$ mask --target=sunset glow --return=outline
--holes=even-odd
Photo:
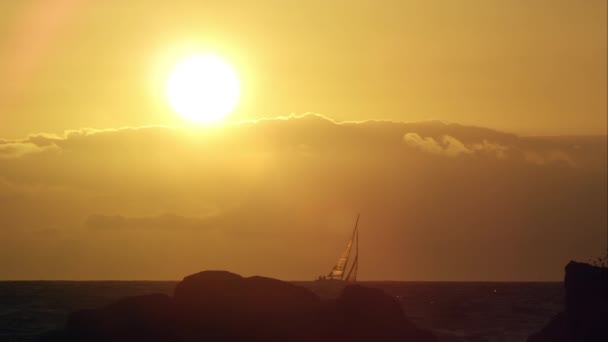
[[[118,1],[55,0],[51,1],[0,1],[0,163],[0,280],[89,280],[180,279],[194,272],[211,269],[294,280],[310,280],[329,275],[351,239],[359,213],[361,242],[356,268],[348,267],[358,255],[355,241],[346,263],[332,275],[347,278],[352,269],[358,280],[467,281],[562,281],[564,265],[571,260],[589,260],[605,254],[608,242],[608,0],[542,0],[530,1],[478,0],[228,1]]]
[[[246,1],[0,0],[0,341],[54,342],[337,341],[371,342],[518,341],[540,342],[608,341],[606,323],[608,264],[608,0],[458,0]]]

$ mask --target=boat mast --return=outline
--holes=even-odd
[[[346,278],[346,282],[351,280],[351,275],[353,275],[352,282],[356,282],[357,271],[358,267],[358,258],[359,236],[358,223],[360,214],[358,214],[354,232],[353,233],[353,239],[355,239],[356,246],[355,253],[355,257],[350,269]]]

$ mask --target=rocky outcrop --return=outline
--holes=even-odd
[[[338,317],[343,320],[339,330],[342,334],[339,340],[352,341],[435,341],[434,336],[430,333],[417,328],[407,320],[398,302],[392,297],[386,294],[382,290],[355,285],[345,287],[338,299],[336,307],[339,311]]]
[[[223,340],[285,340],[306,341],[315,330],[315,314],[321,306],[321,301],[316,295],[308,290],[286,282],[264,277],[257,277],[244,278],[238,275],[223,271],[206,271],[186,277],[175,289],[174,299],[182,329],[193,332],[199,337],[213,336]]]
[[[243,277],[226,271],[205,271],[187,277],[177,285],[173,297],[158,294],[126,298],[100,309],[79,311],[70,315],[65,329],[44,337],[41,341],[164,341],[188,342],[193,341],[376,341],[436,341],[433,335],[417,328],[407,320],[398,303],[390,296],[379,290],[356,285],[345,287],[340,296],[332,300],[322,300],[308,289],[289,283],[265,277]]]
[[[585,342],[608,341],[608,268],[592,266],[588,264],[571,262],[566,267],[566,273],[564,281],[565,293],[565,310],[553,318],[545,328],[529,337],[528,342]]]

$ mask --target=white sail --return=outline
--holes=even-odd
[[[334,267],[327,277],[328,279],[343,280],[345,279],[345,270],[349,259],[351,250],[356,237],[357,251],[354,262],[348,275],[346,279],[354,279],[351,281],[355,281],[356,277],[358,261],[358,227],[359,215],[358,215],[351,239],[349,241],[345,249],[338,259]]]
[[[348,243],[346,248],[339,258],[338,259],[336,264],[328,276],[329,279],[339,279],[339,280],[343,279],[344,271],[349,257],[353,242],[352,238]]]

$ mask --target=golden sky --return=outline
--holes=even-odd
[[[53,132],[83,127],[105,128],[159,124],[172,125],[182,123],[168,106],[162,87],[170,66],[192,50],[202,49],[216,52],[236,68],[242,83],[242,98],[230,120],[252,119],[295,113],[318,112],[338,120],[383,119],[406,122],[434,119],[488,127],[524,134],[606,134],[607,124],[607,2],[603,0],[564,0],[514,1],[482,0],[442,1],[415,0],[403,1],[193,1],[82,0],[30,1],[3,1],[0,5],[0,97],[0,137],[21,137],[33,132]]]
[[[364,280],[561,280],[565,263],[572,259],[586,261],[605,253],[607,223],[607,2],[603,0],[570,0],[250,1],[23,0],[0,3],[0,279],[176,279],[204,269],[225,269],[245,275],[257,274],[286,279],[310,280],[329,272],[350,234],[357,214],[361,212],[359,277]],[[234,112],[216,125],[197,125],[184,120],[172,109],[166,96],[167,77],[174,66],[189,55],[213,52],[237,71],[241,96]]]
[[[176,279],[203,269],[227,269],[245,275],[259,274],[286,279],[310,280],[329,272],[351,233],[357,212],[361,213],[360,279],[431,280],[561,280],[564,264],[572,259],[586,261],[605,252],[607,217],[607,137],[525,138],[481,128],[435,122],[411,124],[390,122],[337,123],[318,114],[206,128],[143,127],[102,130],[80,129],[58,136],[38,133],[23,140],[0,141],[0,279]]]

